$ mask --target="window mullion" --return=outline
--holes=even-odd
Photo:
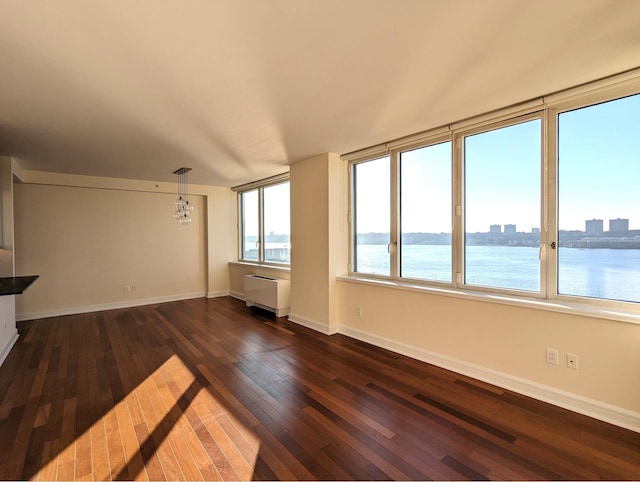
[[[244,206],[244,198],[243,194],[238,194],[237,197],[238,223],[237,221],[238,239],[238,259],[244,259],[245,245],[245,229]]]
[[[391,205],[390,228],[390,274],[391,278],[396,279],[400,278],[400,262],[399,258],[400,254],[399,250],[400,222],[401,213],[400,210],[400,195],[399,164],[398,160],[399,154],[395,151],[390,154],[390,201]]]
[[[263,263],[265,259],[264,232],[264,190],[262,187],[258,189],[258,248],[259,248],[258,252],[259,262]]]
[[[557,244],[557,190],[555,156],[557,143],[556,128],[557,123],[554,117],[546,109],[542,118],[543,125],[542,176],[542,214],[540,239],[541,247],[541,296],[548,299],[557,297],[557,254],[558,250],[551,247],[553,241]]]
[[[463,268],[464,266],[464,245],[463,241],[464,225],[464,202],[463,198],[464,188],[463,161],[462,136],[458,134],[454,138],[454,146],[452,150],[452,224],[452,282],[454,286],[459,287],[463,284],[464,276]]]

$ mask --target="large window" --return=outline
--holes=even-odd
[[[266,183],[252,189],[245,189],[239,188],[239,232],[240,236],[239,257],[241,261],[288,264],[290,263],[290,214],[289,181],[271,183]]]
[[[451,142],[444,143],[423,147],[400,153],[400,277],[437,281],[451,282],[452,273],[451,252],[452,246],[451,227]]]
[[[388,156],[355,165],[353,169],[353,183],[355,203],[354,216],[355,237],[354,256],[354,272],[390,276],[390,256],[391,250],[389,229],[390,225],[390,199],[389,195],[390,179],[390,165]]]
[[[626,304],[624,309],[634,309],[640,297],[640,215],[640,86],[639,79],[634,90],[612,84],[617,94],[607,95],[605,88],[583,94],[558,94],[549,101],[532,102],[530,107],[473,120],[376,147],[346,156],[350,163],[352,201],[350,271],[361,275],[427,285],[446,285],[457,288],[567,301],[578,299],[596,305]]]
[[[561,113],[558,119],[558,290],[560,294],[585,297],[640,302],[640,199],[640,94]]]
[[[241,221],[241,234],[242,238],[241,245],[241,255],[239,259],[257,261],[260,259],[259,252],[260,227],[259,220],[259,191],[256,189],[251,191],[245,192],[240,194]]]
[[[351,270],[356,273],[388,278],[399,278],[438,283],[451,283],[453,273],[452,264],[452,224],[451,220],[452,184],[452,161],[450,140],[394,151],[391,155],[354,163],[351,168],[352,188],[352,244]]]
[[[464,137],[464,233],[464,264],[465,283],[471,285],[533,291],[540,291],[540,263],[539,256],[541,207],[540,203],[541,177],[541,120],[535,119],[526,122],[482,132]]]

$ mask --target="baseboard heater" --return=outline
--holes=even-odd
[[[288,316],[290,308],[290,280],[272,278],[253,274],[244,276],[244,294],[247,307],[256,306],[274,312],[277,317]]]

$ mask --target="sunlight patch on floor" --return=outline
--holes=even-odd
[[[231,393],[225,390],[219,397],[219,389],[201,389],[194,376],[177,355],[173,355],[75,440],[64,448],[56,446],[56,442],[44,444],[43,460],[50,460],[30,480],[114,480],[118,479],[151,480],[251,480],[260,445],[258,437],[224,403]],[[76,398],[65,400],[64,419],[76,421]],[[212,371],[207,368],[205,376],[215,378]]]

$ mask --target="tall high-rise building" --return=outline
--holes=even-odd
[[[603,220],[599,219],[593,219],[591,220],[586,220],[585,225],[585,232],[592,235],[603,234]]]
[[[490,225],[490,230],[488,231],[492,234],[501,234],[502,230],[502,226],[497,224],[493,224],[495,225]]]
[[[507,234],[515,234],[516,232],[516,225],[514,224],[505,224],[504,227],[504,233]]]
[[[629,230],[629,219],[624,219],[618,218],[609,220],[609,232],[625,232]]]

